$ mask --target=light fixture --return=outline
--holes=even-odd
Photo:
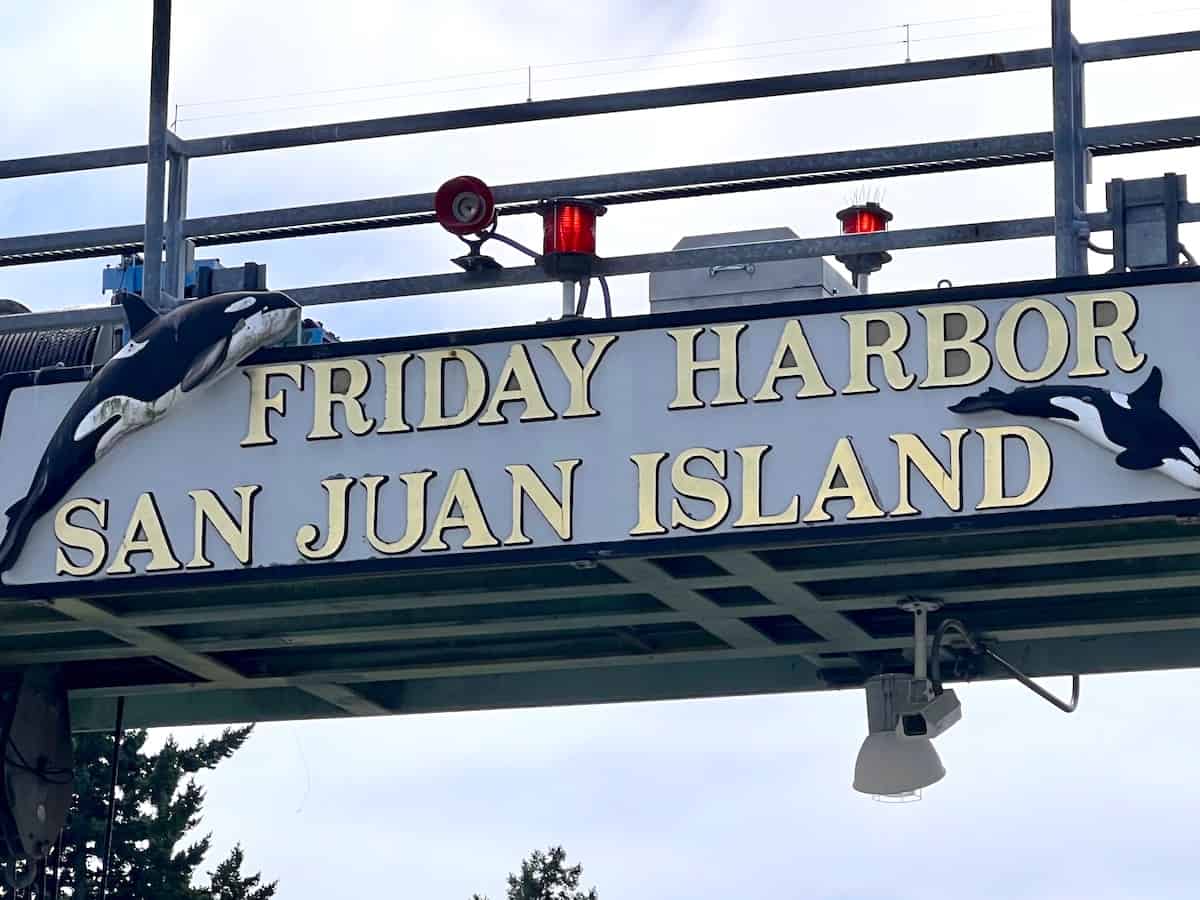
[[[961,706],[953,690],[942,688],[941,658],[946,636],[952,633],[965,644],[964,653],[955,657],[958,664],[970,664],[956,673],[976,673],[984,657],[1066,713],[1074,712],[1079,698],[1080,676],[1072,675],[1072,695],[1069,702],[1055,697],[970,633],[960,620],[946,619],[940,623],[927,650],[928,614],[942,608],[939,601],[907,597],[898,605],[914,617],[913,673],[885,673],[868,678],[865,685],[869,731],[856,759],[853,788],[883,800],[906,800],[943,778],[946,772],[931,741],[961,720]]]
[[[442,184],[434,196],[434,211],[437,224],[467,244],[468,252],[451,260],[467,272],[472,274],[498,270],[503,267],[494,258],[482,253],[482,246],[492,238],[532,257],[547,275],[562,282],[563,296],[563,318],[581,316],[585,313],[596,254],[596,219],[606,212],[606,207],[594,201],[572,198],[561,198],[540,201],[536,207],[543,219],[543,249],[541,254],[497,231],[498,215],[493,192],[480,178],[465,175],[455,177]],[[612,315],[611,295],[604,275],[598,275],[606,318]]]
[[[889,223],[893,217],[892,213],[882,207],[876,201],[852,205],[837,212],[843,235],[871,234],[886,231]],[[891,261],[891,255],[885,251],[866,253],[855,253],[839,254],[835,258],[845,266],[854,278],[854,284],[859,293],[867,293],[869,274],[879,271],[883,265]]]
[[[596,256],[596,219],[607,211],[605,207],[593,201],[570,198],[559,198],[542,202],[539,209],[543,218],[543,248],[541,263],[547,274],[565,279],[578,280],[590,277]]]
[[[910,695],[915,685],[914,679],[901,675],[881,675],[869,679],[866,686],[869,731],[856,760],[853,787],[860,792],[883,797],[910,794],[937,782],[945,775],[945,770],[929,737],[906,737],[901,732],[901,711],[912,706]]]
[[[443,183],[434,196],[434,211],[438,222],[446,231],[459,236],[484,233],[495,221],[495,201],[491,190],[483,181],[473,176],[458,176]]]

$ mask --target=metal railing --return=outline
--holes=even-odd
[[[1086,214],[1083,201],[1088,158],[1200,145],[1200,116],[1085,128],[1082,69],[1086,64],[1200,50],[1200,31],[1079,44],[1071,34],[1069,0],[1051,0],[1051,48],[473,108],[191,139],[175,136],[166,126],[171,0],[154,0],[149,140],[148,144],[0,161],[0,178],[17,178],[135,165],[147,166],[147,217],[143,224],[0,238],[0,266],[127,254],[162,245],[166,255],[147,253],[143,294],[170,306],[182,296],[188,248],[430,223],[433,219],[433,193],[406,195],[187,219],[188,161],[195,158],[487,126],[1051,68],[1053,75],[1053,131],[667,168],[504,185],[495,189],[499,210],[506,215],[532,212],[538,200],[564,194],[614,204],[1048,162],[1055,164],[1055,216],[896,230],[872,235],[828,236],[605,258],[597,265],[597,274],[617,275],[843,254],[1054,236],[1058,276],[1085,274],[1088,236],[1112,228],[1106,213]],[[491,271],[441,274],[291,288],[288,292],[304,305],[411,296],[554,281],[536,265]],[[120,312],[108,306],[0,317],[0,331],[121,320]],[[1182,204],[1181,222],[1200,221],[1200,205]]]

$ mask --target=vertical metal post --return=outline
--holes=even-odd
[[[573,281],[567,280],[562,281],[562,313],[564,318],[573,316],[575,313],[575,285]]]
[[[113,752],[111,768],[108,814],[105,832],[103,855],[103,867],[101,881],[100,900],[107,900],[109,877],[111,865],[112,838],[115,816],[116,794],[119,770],[119,763],[123,734],[123,721],[125,698],[122,696],[117,699]]]
[[[1085,202],[1083,190],[1086,174],[1082,151],[1082,64],[1070,24],[1070,0],[1051,0],[1052,38],[1052,66],[1055,240],[1056,274],[1060,277],[1086,274],[1086,235],[1083,230],[1085,220],[1083,215]]]
[[[866,273],[859,273],[854,276],[854,285],[858,293],[864,295],[868,293],[869,287],[869,275]]]
[[[163,221],[163,212],[167,159],[167,127],[170,50],[171,0],[153,0],[152,50],[148,138],[144,270],[143,296],[152,307],[161,308]]]
[[[166,261],[162,287],[164,292],[170,294],[176,303],[183,302],[185,278],[189,267],[188,250],[183,234],[183,221],[186,216],[188,181],[188,158],[182,154],[170,153],[170,176],[167,195],[167,217],[165,233]]]

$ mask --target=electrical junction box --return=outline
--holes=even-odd
[[[847,279],[822,258],[810,258],[669,271],[651,273],[649,283],[651,312],[672,312],[682,310],[750,305],[772,302],[854,296],[857,292]],[[680,250],[794,239],[798,237],[790,228],[780,227],[728,233],[691,236],[682,238],[673,249]]]

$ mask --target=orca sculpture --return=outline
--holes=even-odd
[[[40,517],[56,507],[82,475],[124,437],[157,421],[177,405],[181,398],[217,381],[260,348],[273,344],[298,330],[302,310],[287,295],[276,292],[236,292],[191,301],[159,316],[136,294],[124,294],[121,298],[133,337],[98,370],[65,415],[47,445],[26,495],[7,510],[8,526],[0,546],[0,572],[10,569],[18,559],[30,530]]]
[[[1116,464],[1128,470],[1154,470],[1191,489],[1200,490],[1200,448],[1187,431],[1171,416],[1161,409],[1162,372],[1155,366],[1145,382],[1130,394],[1091,387],[1073,385],[1020,388],[1007,392],[992,388],[977,396],[968,397],[949,407],[951,411],[966,414],[997,409],[1014,415],[1048,419],[1072,428],[1097,444],[1117,454]]]

